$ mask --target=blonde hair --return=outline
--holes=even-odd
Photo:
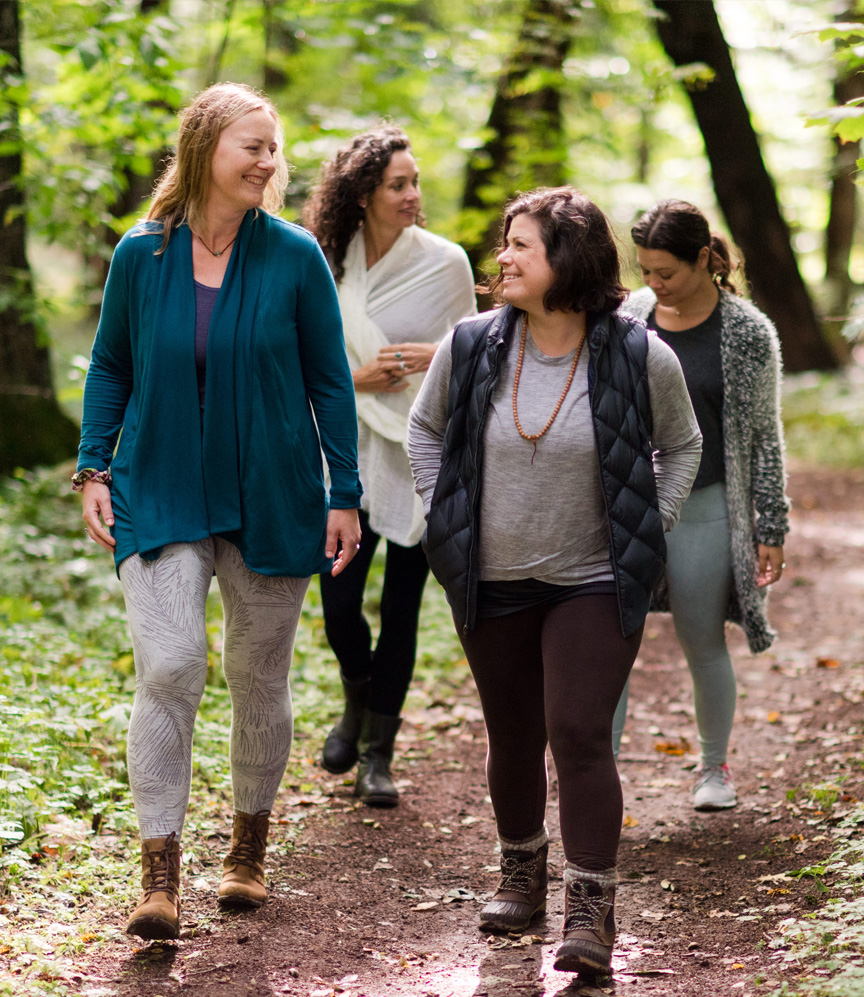
[[[152,202],[145,221],[161,224],[163,239],[156,255],[165,252],[172,230],[185,222],[194,227],[201,223],[211,176],[212,159],[222,131],[249,112],[263,109],[271,114],[276,124],[276,171],[265,190],[263,208],[271,213],[278,213],[282,208],[289,179],[289,169],[282,152],[284,136],[275,107],[263,93],[244,84],[218,83],[199,93],[181,113],[176,151],[156,185]]]

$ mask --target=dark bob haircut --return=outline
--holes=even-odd
[[[617,310],[628,294],[621,282],[619,255],[613,234],[604,214],[592,201],[570,186],[553,188],[540,188],[520,196],[506,206],[498,254],[504,249],[511,224],[516,215],[525,214],[538,223],[548,262],[554,273],[553,283],[544,296],[543,304],[546,311],[605,312]],[[484,289],[499,301],[503,276],[500,272]]]
[[[631,230],[631,236],[635,245],[648,250],[662,250],[691,265],[695,265],[703,248],[709,248],[708,271],[716,284],[734,294],[740,293],[730,279],[733,273],[742,269],[743,264],[738,249],[734,251],[722,236],[711,231],[708,221],[699,209],[691,203],[676,199],[670,199],[659,202],[646,212]]]

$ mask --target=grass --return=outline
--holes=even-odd
[[[135,820],[125,767],[125,736],[134,690],[134,668],[121,593],[110,556],[84,537],[79,500],[69,489],[70,465],[0,481],[0,995],[78,995],[83,982],[75,962],[120,936],[121,914],[130,909],[135,890],[131,870],[136,850]],[[227,742],[231,708],[220,665],[221,605],[215,587],[208,600],[209,675],[195,733],[193,782],[184,862],[196,867],[196,843],[225,826],[231,805]],[[314,758],[341,702],[337,668],[325,640],[318,587],[313,579],[302,616],[292,673],[296,740],[283,785],[285,793],[309,793],[322,778]],[[409,708],[446,699],[465,678],[466,670],[441,589],[430,583],[421,618],[420,652]],[[370,579],[368,607],[374,614],[380,594],[381,564],[377,559]],[[303,813],[292,814],[282,836],[287,848],[302,826]]]

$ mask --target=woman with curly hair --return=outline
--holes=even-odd
[[[361,509],[362,541],[357,557],[340,577],[320,576],[326,633],[340,665],[345,702],[343,715],[324,741],[322,766],[334,775],[347,772],[361,760],[354,792],[368,806],[395,806],[399,795],[389,772],[401,711],[413,673],[420,605],[429,568],[419,542],[425,525],[422,506],[415,493],[406,450],[408,413],[439,343],[461,317],[476,313],[473,275],[462,248],[423,229],[418,168],[407,135],[397,126],[387,125],[356,135],[322,166],[319,182],[304,210],[304,223],[318,238],[336,279],[355,391],[359,422],[359,467],[365,490]],[[374,647],[370,627],[362,611],[364,589],[373,556],[382,536],[387,542],[379,637]]]

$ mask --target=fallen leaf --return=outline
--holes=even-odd
[[[424,911],[429,910],[438,906],[438,901],[427,901],[416,905],[410,909],[417,911]]]
[[[837,659],[825,657],[819,657],[816,661],[816,668],[837,668],[841,665]]]
[[[745,968],[744,963],[734,963],[727,968],[731,971],[733,970],[737,970]]]
[[[628,814],[624,817],[623,826],[628,828],[633,827],[639,826],[639,820],[635,818]]]
[[[683,756],[691,751],[691,743],[683,736],[676,741],[663,741],[655,743],[654,747],[655,751],[674,756]]]
[[[774,724],[778,723],[781,719],[781,713],[777,711],[772,711],[768,713],[766,718],[768,722]]]

